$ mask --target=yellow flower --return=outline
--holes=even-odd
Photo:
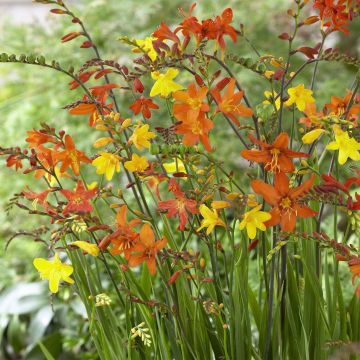
[[[304,84],[299,84],[298,86],[291,88],[287,90],[290,97],[285,103],[285,105],[290,106],[295,103],[298,109],[299,110],[303,112],[305,110],[306,104],[315,102],[315,100],[312,96],[312,90],[306,89],[305,90]]]
[[[258,205],[243,215],[243,219],[240,223],[239,225],[239,229],[242,230],[246,227],[247,233],[248,236],[251,240],[255,238],[257,229],[264,231],[266,230],[266,226],[263,223],[271,219],[271,217],[270,213],[262,211],[260,211],[262,205]]]
[[[69,277],[73,272],[73,267],[70,265],[62,263],[57,253],[56,252],[53,261],[49,261],[42,258],[38,258],[34,259],[33,264],[40,274],[41,279],[49,279],[49,288],[52,293],[58,293],[59,282],[62,280],[71,284],[75,281]]]
[[[177,172],[186,173],[186,169],[183,162],[179,159],[177,159],[170,163],[164,163],[163,166],[166,172],[169,173],[173,173]]]
[[[265,90],[264,95],[268,100],[263,101],[263,104],[269,104],[273,103],[273,101],[272,99],[276,98],[277,94],[278,93],[270,91],[266,91]],[[275,106],[278,111],[280,108],[280,95],[275,101]]]
[[[136,44],[147,54],[152,61],[155,61],[158,55],[153,46],[153,41],[157,39],[152,37],[147,37],[143,40],[139,39],[136,40]],[[135,48],[131,51],[135,52],[139,52],[141,51],[137,48]]]
[[[323,129],[315,129],[305,134],[302,138],[302,142],[305,144],[310,144],[312,143],[319,138],[321,134],[322,134],[326,131]]]
[[[134,153],[132,156],[132,157],[131,161],[126,161],[124,165],[124,167],[128,170],[132,172],[141,172],[145,170],[149,165],[148,166],[148,161],[146,157],[144,156],[141,157]]]
[[[268,70],[264,72],[264,76],[269,79],[270,78],[274,75],[275,72],[273,71]]]
[[[95,159],[92,161],[92,165],[96,167],[96,173],[99,174],[104,174],[106,175],[106,179],[109,181],[113,178],[114,172],[120,172],[120,163],[121,157],[117,155],[111,153],[103,152],[99,152],[100,156]]]
[[[149,132],[149,126],[150,125],[146,124],[141,126],[137,126],[134,131],[129,140],[130,141],[134,144],[137,149],[140,150],[144,147],[145,148],[150,148],[150,144],[151,145],[149,140],[155,137],[156,136],[153,132]]]
[[[179,70],[173,68],[169,68],[165,74],[162,74],[158,71],[152,72],[151,75],[154,80],[156,80],[151,90],[150,94],[151,98],[159,94],[160,96],[165,97],[169,96],[172,92],[183,89],[183,86],[179,85],[172,80],[179,74]]]
[[[75,241],[69,244],[77,247],[81,249],[87,253],[95,257],[97,257],[99,254],[99,249],[97,245],[96,244],[92,244],[84,241]]]
[[[326,149],[331,150],[339,150],[338,159],[339,164],[341,165],[345,164],[348,159],[349,158],[355,161],[360,161],[360,154],[359,152],[360,148],[360,144],[354,138],[350,138],[347,132],[342,130],[338,125],[333,125],[333,129],[335,136],[335,141],[329,143],[326,147]]]
[[[220,219],[218,214],[216,210],[212,210],[207,207],[206,205],[202,204],[199,208],[201,214],[204,219],[202,220],[201,225],[197,230],[198,231],[199,231],[204,228],[207,227],[206,234],[209,235],[214,229],[216,225],[225,227],[225,223]]]

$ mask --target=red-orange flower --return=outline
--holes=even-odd
[[[350,18],[350,15],[347,11],[347,0],[315,0],[313,7],[319,11],[319,16],[322,21],[322,25],[325,27],[327,32],[338,31],[348,34],[350,32],[346,27]]]
[[[165,247],[167,243],[167,239],[165,237],[155,242],[155,237],[150,225],[144,224],[141,229],[140,234],[140,240],[133,248],[133,253],[130,257],[128,261],[129,266],[133,267],[137,266],[143,262],[146,262],[148,268],[151,275],[155,275],[156,271],[156,258],[157,254],[161,249]]]
[[[141,110],[143,116],[147,119],[151,118],[151,113],[150,109],[158,109],[159,107],[150,99],[144,98],[146,97],[141,96],[140,98],[136,99],[134,103],[131,104],[129,108],[133,111],[135,116],[136,115],[140,113]]]
[[[65,196],[69,202],[63,210],[63,214],[66,216],[70,213],[88,213],[92,211],[93,207],[89,201],[95,196],[98,190],[97,188],[90,190],[86,190],[82,181],[78,180],[75,191],[72,191],[65,189],[60,190],[61,194]]]
[[[180,44],[180,40],[176,34],[170,30],[170,29],[164,21],[163,21],[154,32],[153,35],[156,38],[161,41],[166,40],[170,40],[174,42],[175,43]]]
[[[297,217],[306,218],[315,216],[317,213],[301,202],[301,199],[312,186],[315,176],[314,174],[300,186],[293,188],[289,188],[289,178],[283,173],[277,173],[275,176],[274,186],[268,184],[260,180],[254,180],[250,183],[255,192],[263,197],[265,201],[273,207],[270,212],[272,218],[264,224],[268,227],[274,226],[280,224],[282,231],[289,232],[294,231]]]
[[[233,13],[231,8],[227,8],[222,12],[221,16],[217,16],[214,21],[215,27],[215,31],[214,31],[214,26],[208,22],[203,23],[202,28],[203,32],[207,33],[208,38],[215,38],[217,41],[223,53],[225,48],[225,44],[224,37],[226,35],[230,36],[230,37],[235,44],[237,37],[236,30],[230,24],[233,19]]]
[[[179,9],[179,11],[184,18],[184,19],[180,24],[175,30],[176,34],[179,30],[185,38],[184,43],[186,44],[188,43],[190,39],[190,35],[192,34],[195,36],[197,44],[199,44],[203,38],[202,29],[202,27],[198,20],[195,16],[192,16],[192,13],[195,7],[196,7],[196,3],[193,3],[190,8],[188,13],[186,14],[182,8]]]
[[[6,160],[7,166],[7,167],[11,168],[10,167],[14,166],[16,171],[19,169],[23,168],[22,160],[23,160],[21,156],[17,155],[9,155]]]
[[[28,188],[29,192],[24,191],[22,192],[26,199],[31,200],[33,200],[33,205],[35,209],[37,204],[41,205],[45,210],[47,213],[52,214],[56,214],[56,212],[47,200],[48,193],[52,191],[49,189],[43,191],[39,193],[37,193]]]
[[[70,135],[66,135],[64,140],[65,146],[65,150],[60,152],[55,155],[57,161],[63,162],[60,170],[63,174],[69,166],[71,168],[75,176],[79,176],[80,166],[80,162],[91,163],[91,161],[83,152],[76,149],[73,140]]]
[[[72,80],[69,84],[69,86],[70,90],[73,90],[79,87],[81,83],[83,84],[87,82],[90,78],[96,71],[97,70],[93,70],[89,71],[85,71],[83,72],[77,77],[78,81],[74,80]]]
[[[197,205],[196,201],[192,199],[188,199],[185,195],[185,193],[181,191],[179,184],[172,178],[169,185],[169,191],[172,191],[175,196],[175,198],[158,202],[158,207],[159,211],[167,212],[167,217],[179,217],[180,221],[179,230],[183,231],[188,221],[188,212],[192,214],[198,213]]]
[[[217,104],[217,112],[222,112],[227,116],[238,126],[240,126],[240,123],[237,117],[241,116],[245,117],[249,117],[253,115],[253,111],[249,108],[244,105],[240,104],[244,94],[242,90],[236,93],[234,92],[235,88],[235,79],[231,78],[229,82],[226,90],[222,98],[218,88],[213,89],[211,92]]]
[[[100,249],[104,249],[111,242],[113,246],[111,250],[111,254],[116,255],[123,253],[128,261],[133,250],[134,245],[138,242],[139,235],[134,229],[137,225],[141,223],[141,219],[133,219],[127,223],[126,218],[127,206],[123,205],[119,210],[116,217],[117,229],[111,234],[105,237],[101,242],[99,246]]]
[[[290,173],[294,172],[295,168],[292,161],[292,158],[303,157],[308,158],[309,154],[301,152],[297,152],[293,151],[288,148],[289,141],[289,137],[287,133],[283,132],[276,137],[275,141],[271,144],[267,144],[257,139],[251,135],[249,135],[249,139],[254,143],[260,146],[260,150],[245,150],[247,149],[241,151],[241,156],[248,160],[259,163],[264,163],[266,171],[278,173],[279,172]]]

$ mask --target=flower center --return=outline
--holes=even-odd
[[[83,203],[82,202],[82,197],[79,195],[78,195],[74,197],[73,202],[77,204]]]
[[[200,103],[199,99],[196,98],[194,99],[191,98],[187,100],[188,105],[194,109],[199,108],[201,105],[201,101]]]
[[[225,113],[226,112],[234,112],[236,109],[236,105],[235,107],[232,103],[232,99],[225,101],[221,104],[221,106]]]
[[[71,160],[71,162],[76,162],[77,158],[77,154],[76,150],[71,151],[69,152],[69,156]]]
[[[290,198],[288,197],[286,197],[281,200],[280,205],[283,209],[290,209],[292,204],[292,202]]]
[[[194,122],[191,128],[192,133],[198,135],[202,135],[203,131],[202,127],[201,126],[200,122],[196,121],[197,122]]]
[[[280,166],[278,164],[278,158],[281,150],[274,148],[270,150],[270,153],[272,157],[271,162],[266,164],[266,170],[274,172],[276,172],[280,170]]]

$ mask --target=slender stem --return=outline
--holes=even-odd
[[[271,358],[270,351],[270,346],[272,338],[273,316],[273,309],[274,291],[275,269],[275,255],[273,255],[271,260],[270,279],[269,289],[268,304],[268,312],[267,325],[266,338],[264,354],[264,359],[267,360]],[[277,241],[276,233],[277,232],[273,231],[273,248],[275,248]]]
[[[316,242],[316,273],[318,277],[320,277],[321,263],[321,251],[320,244]],[[325,206],[325,203],[323,202],[320,207],[319,214],[317,221],[317,224],[316,231],[320,233],[321,227],[322,218]],[[335,152],[332,157],[328,173],[330,175],[334,165],[335,161]]]
[[[311,83],[311,90],[313,90],[314,89],[316,76],[319,62],[317,61],[316,60],[313,73]],[[326,37],[326,34],[322,32],[322,41],[318,52],[317,59],[321,59],[320,58],[322,54],[323,49]]]

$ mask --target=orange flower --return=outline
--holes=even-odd
[[[146,262],[148,268],[151,275],[156,275],[156,256],[159,251],[166,246],[168,240],[164,237],[158,241],[155,241],[155,237],[150,225],[144,224],[141,229],[140,234],[140,240],[133,248],[133,253],[130,257],[128,261],[130,267],[135,267],[144,262]]]
[[[46,176],[49,181],[51,180],[51,176],[48,172],[52,173],[55,171],[56,155],[56,151],[46,148],[41,145],[39,145],[38,150],[39,151],[37,155],[38,160],[41,164],[47,171],[43,169],[39,169],[35,171],[35,178],[41,178],[42,176]]]
[[[214,123],[205,116],[201,116],[194,121],[190,122],[183,122],[180,124],[176,125],[175,132],[178,134],[184,135],[182,141],[185,146],[194,146],[200,141],[203,145],[207,151],[211,151],[211,146],[209,138],[209,132],[213,127]]]
[[[260,150],[254,150],[256,149],[248,150],[245,149],[241,151],[241,156],[248,160],[259,163],[264,163],[266,171],[277,173],[279,172],[290,173],[294,172],[295,168],[292,161],[292,158],[301,157],[309,158],[309,154],[298,152],[293,151],[288,148],[289,138],[288,133],[282,132],[276,137],[275,141],[271,144],[267,144],[257,139],[251,135],[249,135],[249,139],[254,143],[260,146]]]
[[[270,211],[271,219],[264,224],[268,227],[274,226],[280,224],[282,231],[289,232],[293,232],[296,224],[297,217],[306,218],[315,216],[317,213],[301,202],[301,199],[311,187],[313,183],[315,175],[314,174],[306,181],[298,187],[292,188],[289,187],[289,178],[283,173],[276,173],[275,178],[274,187],[260,180],[253,180],[251,184],[253,191],[262,196],[267,203],[273,206],[272,210]]]
[[[211,92],[218,106],[216,111],[224,113],[227,116],[238,126],[240,126],[240,121],[236,118],[239,116],[249,117],[253,115],[253,111],[249,108],[244,105],[240,104],[240,102],[244,94],[242,90],[236,93],[234,92],[235,88],[235,79],[231,78],[228,84],[227,88],[223,97],[221,95],[217,88],[213,89]]]
[[[173,108],[174,115],[181,123],[176,125],[175,133],[184,135],[183,142],[185,146],[193,146],[199,141],[203,144],[207,151],[211,151],[211,146],[209,140],[208,135],[213,126],[212,121],[207,118],[206,114],[210,109],[208,104],[203,101],[206,97],[208,90],[208,88],[204,86],[197,89],[195,83],[190,83],[187,91],[177,91],[172,94],[175,101]]]
[[[331,96],[331,102],[326,104],[325,103],[325,108],[332,114],[339,116],[340,116],[344,115],[347,108],[350,100],[352,96],[352,92],[348,90],[347,95],[343,98],[338,97],[334,96]],[[358,115],[360,112],[360,105],[356,104],[352,105],[347,114],[347,119],[352,120],[357,120]]]
[[[90,190],[86,190],[82,181],[78,181],[76,188],[74,192],[64,189],[60,190],[61,194],[67,198],[69,202],[63,210],[63,214],[66,216],[70,213],[90,213],[93,208],[89,201],[91,199],[94,197],[98,190],[97,188]]]
[[[25,141],[29,143],[29,147],[32,148],[39,148],[39,146],[45,143],[52,143],[57,144],[59,141],[53,136],[41,131],[33,129],[34,130],[27,131],[28,136]]]
[[[111,242],[113,246],[110,252],[114,255],[118,255],[124,253],[126,259],[128,260],[133,250],[134,245],[138,242],[139,234],[133,229],[142,221],[138,219],[134,219],[127,223],[126,218],[127,206],[123,204],[120,208],[116,216],[117,228],[113,233],[107,236],[100,242],[99,247],[100,249],[104,250]]]
[[[317,112],[316,108],[316,104],[317,103],[314,102],[310,103],[306,103],[304,112],[306,116],[299,119],[299,123],[304,125],[308,128],[311,128],[313,125],[318,126],[321,124],[320,121],[324,116],[324,112]]]
[[[350,270],[353,275],[352,280],[352,284],[354,285],[356,277],[360,277],[360,259],[356,258],[354,258],[350,260],[349,259],[348,263]],[[356,290],[356,294],[359,298],[360,296],[360,285],[358,285]]]
[[[76,149],[73,140],[70,135],[66,135],[64,140],[65,144],[65,150],[60,152],[55,155],[57,161],[63,162],[59,172],[65,172],[68,167],[72,167],[71,168],[75,176],[79,176],[80,166],[80,162],[91,163],[91,160],[87,157],[86,157],[84,153]]]
[[[206,97],[208,91],[207,87],[203,86],[197,89],[195,83],[190,83],[188,87],[187,91],[177,91],[172,94],[175,101],[173,108],[174,116],[180,121],[192,121],[200,116],[200,113],[204,113],[209,112],[210,108],[208,104],[203,100],[207,98]]]
[[[159,107],[150,99],[144,98],[146,97],[141,96],[140,98],[136,99],[134,103],[131,104],[129,108],[133,111],[135,116],[136,115],[140,113],[141,110],[143,116],[147,119],[151,118],[151,113],[150,109],[158,109]]]
[[[176,198],[160,201],[157,208],[161,211],[167,212],[167,217],[179,217],[180,221],[179,230],[183,231],[188,221],[188,212],[194,214],[198,213],[197,204],[195,200],[186,198],[184,191],[182,192],[178,183],[176,183],[174,179],[170,179],[169,190],[172,191]]]
[[[107,85],[95,86],[90,89],[92,95],[95,99],[97,104],[96,104],[86,95],[84,95],[83,100],[80,104],[70,109],[69,113],[73,115],[84,115],[89,114],[89,125],[94,126],[99,115],[98,109],[100,109],[102,114],[106,114],[109,113],[108,108],[112,108],[112,104],[106,104],[107,96],[108,98],[109,93],[112,89],[120,87],[119,85],[115,84],[105,84]]]

